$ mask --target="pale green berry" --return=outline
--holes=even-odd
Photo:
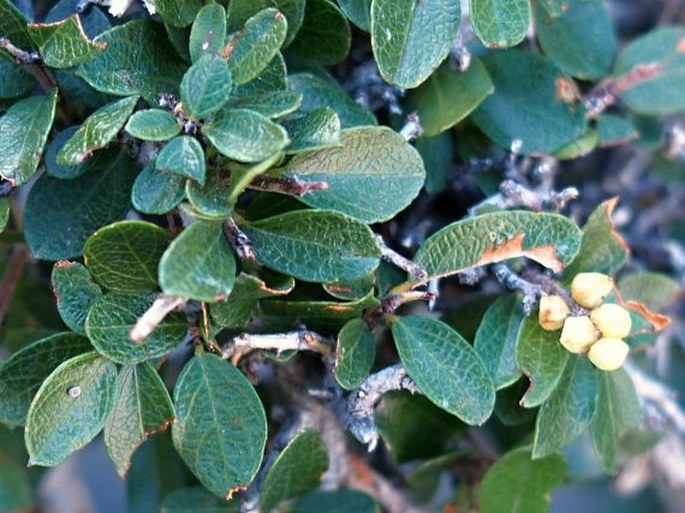
[[[591,309],[599,306],[602,302],[612,291],[614,284],[611,277],[601,273],[588,272],[586,273],[580,273],[575,276],[571,284],[571,294],[574,300],[580,305],[585,308]]]
[[[605,371],[614,371],[622,366],[629,352],[629,347],[621,338],[601,338],[591,347],[588,353],[588,357],[593,364],[598,368]]]
[[[590,348],[599,338],[600,334],[595,327],[591,320],[588,316],[572,316],[566,318],[563,327],[560,338],[560,343],[569,351],[573,353],[586,353]]]
[[[600,331],[604,337],[611,338],[622,338],[627,336],[630,332],[632,324],[630,314],[627,310],[619,305],[611,303],[607,303],[601,305],[593,310],[590,315],[592,321]]]
[[[563,298],[557,295],[542,296],[539,305],[539,311],[538,318],[540,326],[547,331],[554,331],[560,329],[563,325],[565,320],[570,312],[569,308]]]

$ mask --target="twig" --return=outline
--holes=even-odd
[[[252,334],[244,333],[232,339],[227,348],[222,353],[222,357],[227,359],[232,357],[233,353],[237,351],[243,354],[248,351],[261,349],[268,350],[274,350],[278,352],[289,351],[314,351],[325,355],[331,353],[333,344],[324,337],[310,330],[299,330],[290,332],[274,334]]]
[[[628,360],[624,364],[624,368],[631,378],[634,384],[637,393],[644,405],[646,403],[655,406],[658,411],[669,420],[680,434],[685,434],[685,414],[676,400],[674,391],[669,388],[660,382],[646,375],[637,367]]]
[[[379,437],[378,430],[373,418],[374,409],[384,393],[399,390],[407,390],[413,393],[421,392],[408,375],[406,370],[400,363],[386,368],[369,376],[360,386],[349,395],[346,406],[348,417],[345,421],[345,425],[360,443],[368,444],[369,452],[373,451],[377,445]]]
[[[322,181],[303,181],[295,176],[288,177],[258,176],[252,180],[248,187],[254,189],[263,191],[281,193],[299,197],[309,193],[326,190],[329,188],[329,183]]]
[[[466,72],[470,66],[472,58],[472,55],[465,43],[467,42],[462,34],[463,27],[460,27],[450,49],[449,58],[450,65],[458,71],[462,72]],[[470,36],[473,36],[472,32]]]
[[[145,313],[140,317],[130,332],[129,336],[132,342],[136,344],[141,344],[150,335],[169,313],[184,306],[187,302],[184,298],[177,296],[168,296],[161,293],[155,300]]]
[[[225,233],[239,257],[242,261],[257,264],[258,262],[253,246],[247,235],[240,229],[231,216],[225,220],[223,225]]]
[[[379,243],[381,250],[381,258],[406,271],[413,276],[423,281],[428,277],[428,273],[424,268],[396,252],[387,245],[381,235],[376,234],[376,237]]]
[[[30,256],[29,250],[27,244],[17,244],[12,249],[2,277],[0,280],[0,326],[1,326],[8,309],[13,296]]]
[[[493,267],[493,272],[497,280],[503,285],[510,290],[517,290],[523,293],[523,304],[524,314],[527,316],[531,315],[538,301],[538,298],[544,294],[544,290],[540,285],[529,282],[520,277],[511,269],[505,264],[495,264]]]
[[[475,214],[486,205],[495,207],[501,210],[521,207],[535,211],[545,211],[558,212],[564,208],[568,202],[578,197],[579,193],[575,187],[568,187],[558,192],[554,191],[545,194],[530,189],[510,179],[506,179],[500,185],[500,193],[494,195],[481,202],[470,209],[471,216]]]
[[[14,57],[17,62],[25,66],[35,77],[38,80],[46,92],[58,86],[57,82],[50,72],[42,65],[42,60],[38,52],[28,52],[16,47],[7,37],[0,37],[0,47],[5,49],[8,53]]]
[[[645,81],[653,79],[661,72],[662,68],[660,63],[656,62],[637,65],[622,75],[615,78],[609,79],[600,83],[587,94],[583,98],[583,104],[586,110],[586,117],[593,118],[599,115],[616,102],[621,93]]]
[[[402,137],[408,142],[415,139],[419,137],[423,134],[424,130],[423,126],[421,125],[419,117],[417,112],[413,112],[407,115],[406,122],[399,132]]]

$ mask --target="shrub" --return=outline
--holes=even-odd
[[[628,195],[627,209],[636,208],[635,191],[604,190],[598,157],[642,145],[662,168],[678,168],[683,158],[677,123],[665,151],[653,134],[668,115],[685,110],[679,80],[685,68],[685,28],[660,26],[620,46],[603,2],[471,0],[470,16],[462,15],[459,0],[319,0],[146,1],[144,8],[113,0],[108,14],[97,2],[61,0],[34,24],[7,0],[0,0],[0,177],[0,250],[6,258],[0,294],[0,341],[8,357],[0,368],[0,420],[8,427],[22,426],[27,457],[14,441],[18,431],[2,430],[0,511],[31,503],[29,474],[21,465],[56,466],[101,433],[117,473],[129,478],[132,510],[195,511],[408,511],[425,500],[445,511],[544,511],[550,491],[564,483],[570,444],[591,444],[600,467],[610,474],[641,451],[623,441],[646,428],[631,375],[646,381],[644,351],[671,320],[659,312],[675,298],[679,284],[667,276],[634,270],[651,266],[640,254],[625,272],[630,248],[611,220],[620,192]],[[666,396],[648,399],[667,417],[676,405]],[[141,488],[154,489],[152,503],[142,503]],[[435,494],[441,474],[450,485]],[[621,311],[620,331],[610,316]]]

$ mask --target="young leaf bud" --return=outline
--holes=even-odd
[[[570,311],[565,301],[559,295],[550,295],[541,297],[539,305],[539,313],[538,317],[540,326],[547,331],[553,331],[561,328]]]
[[[592,321],[601,332],[604,337],[609,338],[621,338],[625,337],[630,333],[631,327],[631,318],[629,312],[621,306],[611,303],[607,303],[601,305],[593,310],[590,316]]]
[[[629,347],[621,338],[603,338],[594,343],[587,354],[591,362],[598,368],[605,371],[613,371],[621,367],[627,356],[629,351]]]
[[[590,273],[580,273],[575,276],[571,285],[571,295],[576,302],[583,307],[591,309],[599,306],[604,299],[608,296],[613,288],[613,281],[611,277],[601,273],[588,272]]]
[[[592,322],[588,316],[571,316],[566,319],[564,323],[560,338],[560,343],[569,351],[573,353],[586,353],[594,343],[598,340],[600,335]]]

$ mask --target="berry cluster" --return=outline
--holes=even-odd
[[[629,347],[623,340],[631,331],[631,318],[629,312],[619,305],[611,303],[602,303],[615,287],[612,278],[600,273],[579,273],[574,278],[571,285],[571,295],[574,301],[583,308],[590,310],[589,315],[572,315],[569,306],[561,296],[555,295],[543,296],[540,301],[538,320],[542,328],[549,331],[561,329],[560,342],[571,353],[587,354],[589,359],[598,369],[612,371],[620,368],[629,352]]]

